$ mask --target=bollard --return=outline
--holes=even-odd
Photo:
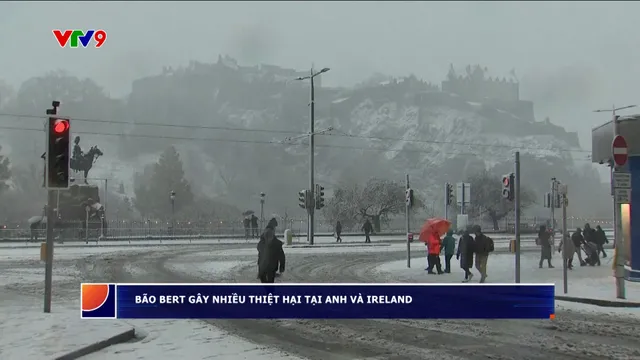
[[[291,230],[290,229],[286,229],[284,232],[284,236],[286,240],[286,244],[289,246],[292,245],[293,235]]]
[[[41,242],[40,251],[40,261],[46,261],[46,242]]]

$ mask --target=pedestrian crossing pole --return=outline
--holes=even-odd
[[[566,241],[572,241],[568,238],[567,221],[567,202],[568,198],[567,193],[567,185],[558,185],[562,203],[562,238],[561,242],[563,245],[562,249],[563,267],[563,288],[564,294],[568,294],[568,269],[566,249]]]
[[[521,279],[520,236],[520,168],[520,156],[519,152],[515,152],[515,162],[514,167],[515,181],[514,188],[515,192],[514,197],[514,212],[515,222],[514,226],[515,240],[515,282],[519,284]]]
[[[411,192],[409,178],[409,174],[406,174],[406,204],[405,208],[406,226],[406,232],[407,240],[406,238],[407,250],[407,268],[411,268],[411,240],[412,234],[410,234],[410,218],[411,196]]]

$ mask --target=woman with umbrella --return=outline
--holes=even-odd
[[[435,265],[438,274],[443,274],[440,258],[441,247],[442,245],[440,236],[448,231],[450,227],[450,222],[447,220],[438,218],[434,218],[426,221],[422,227],[420,233],[420,241],[425,242],[427,246],[428,254],[429,266],[427,270],[429,274],[436,274],[432,271]]]

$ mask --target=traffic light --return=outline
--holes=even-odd
[[[503,198],[508,199],[506,200],[512,201],[514,200],[515,190],[514,192],[515,180],[515,176],[514,172],[509,174],[503,175],[502,180],[502,194]]]
[[[48,144],[46,156],[47,156],[47,184],[48,189],[65,189],[69,187],[70,177],[69,165],[70,157],[70,120],[67,118],[49,117],[47,130]]]
[[[410,207],[412,206],[414,202],[414,198],[413,191],[412,189],[406,189],[405,193],[406,201],[406,205]]]
[[[299,206],[304,209],[308,208],[307,207],[307,190],[302,190],[300,191],[299,192]]]
[[[454,197],[453,188],[453,184],[449,183],[446,183],[445,186],[445,192],[446,204],[449,205],[453,204],[455,199]]]
[[[546,208],[550,208],[553,207],[552,201],[552,197],[550,192],[546,192],[548,193],[545,193],[544,203],[544,207]]]
[[[318,184],[316,184],[315,195],[316,193],[315,200],[316,198],[315,207],[318,210],[322,209],[325,206],[324,201],[325,201],[324,196],[324,187]]]

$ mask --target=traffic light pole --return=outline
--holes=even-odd
[[[47,149],[45,163],[45,185],[47,188],[47,194],[48,196],[46,210],[46,231],[45,278],[44,301],[44,313],[51,313],[52,293],[52,277],[54,237],[54,233],[53,229],[54,225],[54,216],[53,205],[56,200],[56,193],[52,190],[49,189],[49,160],[50,152],[48,148],[49,146],[49,133],[51,129],[51,124],[48,124],[45,136],[45,142]],[[57,115],[57,102],[53,102],[53,108],[46,111],[47,115]]]
[[[566,246],[565,242],[570,241],[569,234],[567,228],[567,199],[568,195],[566,192],[566,186],[561,198],[562,204],[562,239],[561,241],[563,245],[562,247],[563,269],[563,286],[564,294],[568,294],[568,267],[566,250]]]
[[[448,219],[449,201],[449,183],[445,183],[445,188],[444,207],[444,217],[447,221]]]
[[[315,130],[314,126],[315,118],[315,105],[314,76],[313,69],[311,69],[310,78],[310,128],[309,143],[310,147],[309,150],[310,178],[309,187],[312,197],[315,188],[314,179],[314,153],[315,149],[314,134]],[[314,207],[315,202],[314,200],[308,210],[308,241],[309,245],[314,245]]]
[[[520,184],[520,155],[518,151],[515,154],[515,192],[514,201],[515,222],[514,226],[515,238],[515,282],[520,284],[521,276],[521,261],[520,226],[520,197],[521,193]]]
[[[556,227],[555,222],[556,224],[555,217],[555,210],[557,199],[557,182],[556,178],[552,178],[551,181],[551,196],[550,203],[551,219],[552,239],[553,244],[555,245],[555,237]]]
[[[410,201],[406,201],[405,211],[406,223],[406,232],[407,240],[406,238],[407,250],[407,268],[411,268],[411,253],[410,230],[410,209],[411,205]],[[409,175],[410,174],[406,174],[406,188],[408,192],[410,190]]]

